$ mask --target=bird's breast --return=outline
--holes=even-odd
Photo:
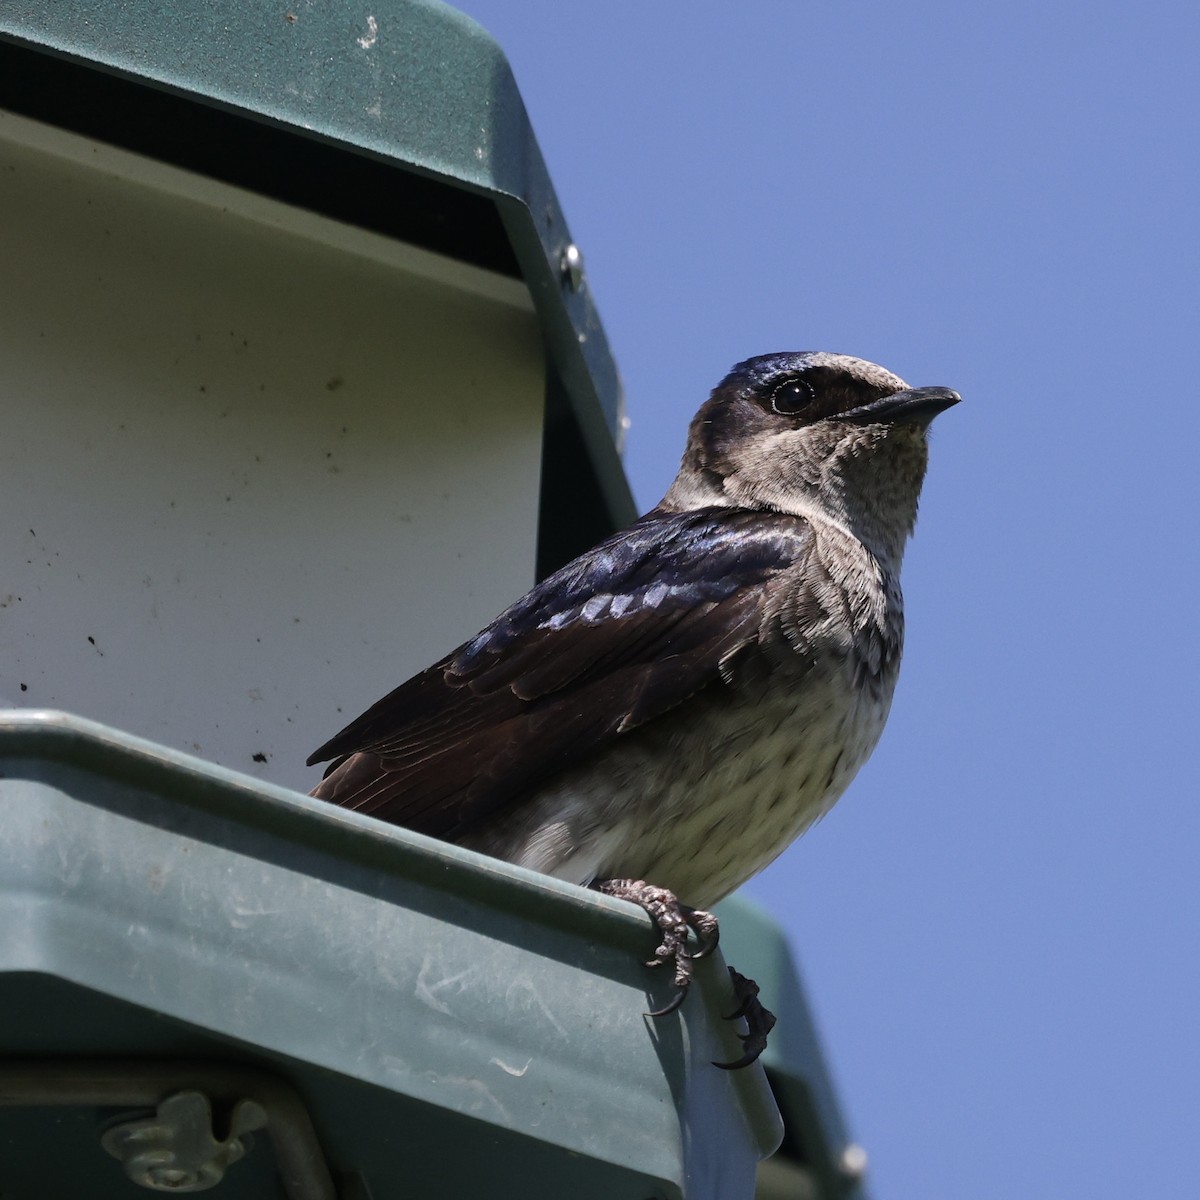
[[[673,766],[664,770],[661,749],[651,749],[633,771],[622,771],[624,793],[637,816],[628,853],[636,877],[659,881],[699,908],[714,903],[767,865],[835,803],[875,747],[886,721],[892,687],[862,686],[862,673],[849,661],[818,679],[810,674],[799,686],[789,687],[786,677],[772,683],[759,697],[727,705],[699,706],[690,713],[680,713],[680,727],[665,745]],[[654,774],[653,763],[659,763],[652,807],[636,801],[638,765],[644,777]]]
[[[661,718],[628,735],[598,759],[555,778],[515,814],[472,837],[467,845],[579,884],[610,877],[639,877],[673,890],[685,902],[701,908],[716,902],[774,859],[785,847],[832,806],[876,745],[886,719],[895,678],[894,669],[864,684],[864,669],[857,653],[792,671],[775,669],[764,685],[712,687]]]

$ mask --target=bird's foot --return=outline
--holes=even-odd
[[[595,882],[592,887],[605,894],[633,902],[646,911],[663,938],[647,966],[656,967],[668,962],[673,966],[676,995],[666,1006],[647,1015],[654,1017],[665,1016],[677,1010],[686,996],[692,982],[695,961],[711,953],[719,942],[719,923],[713,914],[681,904],[673,892],[640,880],[615,879]],[[759,985],[728,966],[737,1008],[724,1019],[746,1019],[747,1033],[739,1036],[745,1053],[736,1061],[713,1064],[725,1070],[739,1069],[753,1064],[766,1048],[768,1036],[777,1019],[759,1000]],[[697,947],[693,952],[687,949],[690,932],[696,936]]]
[[[776,1023],[776,1017],[759,1001],[759,987],[756,982],[743,976],[732,967],[728,967],[733,987],[734,998],[738,1003],[734,1012],[724,1019],[733,1020],[745,1018],[748,1032],[739,1036],[744,1052],[740,1058],[731,1062],[713,1064],[721,1069],[732,1070],[743,1068],[754,1063],[766,1048],[768,1035]]]
[[[681,903],[672,891],[639,880],[613,879],[596,882],[593,886],[605,894],[636,903],[650,916],[662,938],[653,958],[645,964],[654,968],[666,963],[672,966],[676,995],[665,1007],[647,1014],[654,1017],[665,1016],[677,1010],[682,1003],[692,982],[695,961],[709,955],[718,944],[719,928],[717,918],[706,911],[695,909]],[[687,947],[690,933],[695,933],[697,948],[690,952]]]
[[[657,967],[667,962],[673,966],[676,995],[666,1006],[647,1015],[654,1017],[665,1016],[677,1010],[686,996],[692,982],[695,961],[708,955],[716,948],[719,938],[719,925],[715,915],[681,904],[673,892],[640,880],[615,879],[595,882],[593,888],[608,895],[635,903],[650,915],[663,940],[646,966]],[[768,1036],[777,1018],[759,1002],[759,986],[729,966],[736,1009],[724,1019],[746,1019],[747,1033],[739,1036],[745,1053],[736,1061],[713,1064],[725,1070],[741,1069],[754,1063],[766,1048]],[[689,933],[696,935],[697,948],[688,950]]]

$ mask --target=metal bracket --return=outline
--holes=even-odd
[[[6,1059],[0,1062],[0,1106],[78,1106],[127,1109],[144,1105],[139,1115],[127,1114],[101,1136],[102,1146],[122,1162],[130,1179],[152,1190],[181,1192],[205,1190],[219,1182],[227,1168],[248,1152],[250,1131],[263,1130],[271,1141],[284,1194],[291,1200],[337,1200],[337,1192],[302,1098],[278,1076],[251,1066],[220,1062],[68,1059]],[[212,1128],[212,1104],[231,1114],[227,1136],[217,1139]],[[153,1106],[155,1116],[144,1115]]]
[[[249,1133],[266,1127],[269,1118],[263,1107],[252,1100],[241,1099],[233,1106],[228,1136],[219,1140],[213,1133],[211,1102],[199,1091],[180,1091],[158,1103],[154,1117],[122,1120],[108,1128],[101,1137],[102,1147],[121,1162],[129,1179],[143,1187],[157,1191],[194,1192],[209,1189],[221,1181],[228,1167],[243,1157],[253,1145]]]

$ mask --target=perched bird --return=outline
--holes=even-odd
[[[946,388],[910,388],[893,373],[856,358],[819,351],[757,356],[735,366],[693,419],[679,473],[661,502],[646,515],[541,582],[469,641],[385,697],[316,751],[308,763],[336,760],[312,795],[536,870],[633,900],[649,911],[664,935],[655,959],[672,963],[681,1001],[696,958],[715,942],[716,921],[704,911],[765,866],[834,804],[878,742],[891,702],[904,640],[900,569],[927,466],[927,425],[960,397]],[[756,1002],[756,986],[731,971],[750,1028],[738,1067],[758,1056],[774,1018]],[[689,926],[700,938],[700,951],[687,950]]]

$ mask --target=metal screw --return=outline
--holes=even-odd
[[[572,242],[563,251],[560,258],[560,272],[565,282],[572,292],[579,293],[584,285],[584,271],[583,258],[579,248]]]
[[[860,1145],[856,1143],[850,1143],[843,1148],[838,1164],[839,1172],[846,1178],[853,1181],[860,1181],[866,1174],[868,1163],[867,1151]]]

